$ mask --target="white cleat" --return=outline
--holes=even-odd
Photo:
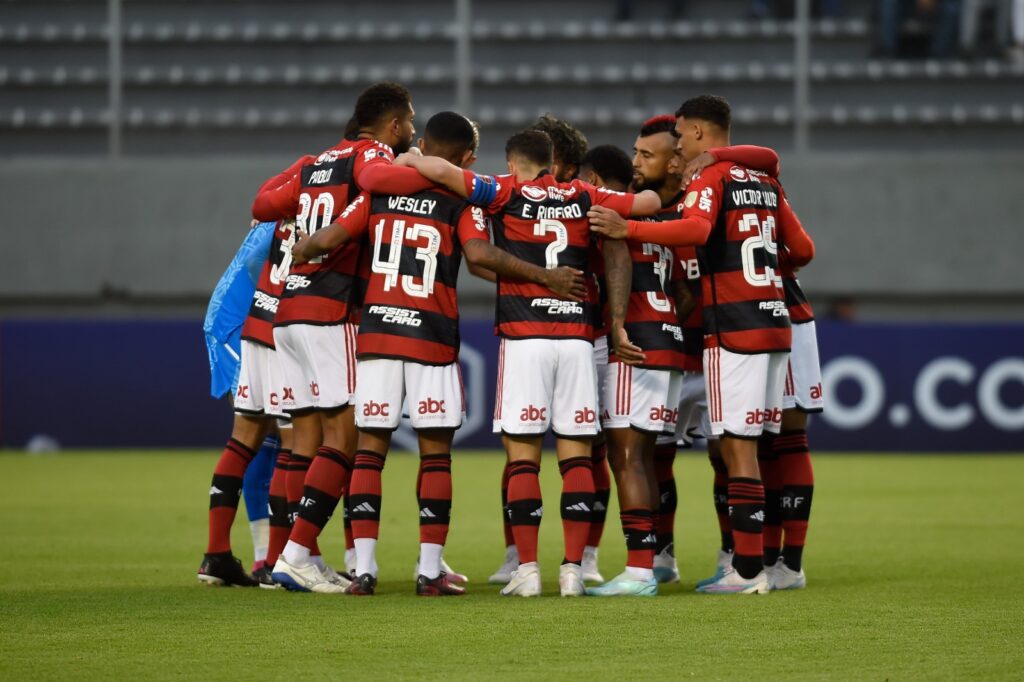
[[[519,566],[519,555],[516,547],[513,545],[507,548],[504,561],[495,573],[488,578],[488,582],[492,584],[507,584],[511,579],[513,574]]]
[[[281,555],[275,564],[272,578],[288,590],[293,591],[339,594],[343,594],[345,589],[334,583],[312,561],[298,567],[288,563]]]
[[[798,572],[791,569],[785,564],[781,556],[773,566],[766,567],[767,577],[770,591],[785,590],[804,589],[806,586],[806,577],[802,569]]]
[[[520,565],[517,569],[512,572],[510,580],[506,586],[500,591],[500,595],[507,596],[535,597],[540,595],[542,590],[541,585],[541,578],[539,569],[536,563]]]
[[[717,581],[731,565],[732,561],[733,553],[731,552],[719,550],[716,562],[716,568],[715,572],[711,577],[700,580],[695,584],[698,589]]]
[[[339,573],[334,569],[327,564],[322,572],[325,578],[332,584],[338,586],[343,590],[347,588],[352,582],[349,578]]]
[[[675,556],[672,553],[673,545],[671,544],[654,556],[653,565],[654,575],[658,583],[665,584],[677,583],[680,582],[680,577]]]
[[[582,577],[584,581],[601,583],[605,582],[603,577],[598,568],[598,550],[596,547],[592,548],[588,547],[584,551],[581,567],[582,567]]]
[[[466,584],[469,582],[469,578],[465,575],[457,572],[448,565],[446,561],[442,557],[441,562],[441,571],[447,575],[448,581],[454,584]],[[419,559],[417,559],[414,570],[414,578],[418,579],[420,572],[420,568]]]
[[[585,586],[583,580],[583,576],[581,566],[574,564],[562,564],[560,568],[559,582],[560,592],[562,597],[575,597],[585,595]]]
[[[698,587],[696,591],[707,594],[767,594],[769,590],[768,578],[764,569],[751,579],[744,578],[730,565],[718,580]]]

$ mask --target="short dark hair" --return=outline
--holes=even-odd
[[[731,122],[731,110],[727,101],[722,97],[711,95],[701,95],[685,101],[676,112],[676,117],[691,118],[706,121],[714,124],[725,131],[729,130]]]
[[[666,132],[670,133],[673,137],[679,137],[675,130],[676,120],[676,116],[669,114],[665,114],[650,118],[642,124],[639,134],[640,137],[646,137],[660,133]]]
[[[433,115],[426,124],[424,134],[425,141],[429,144],[444,148],[455,156],[460,156],[466,151],[476,151],[479,140],[478,134],[474,125],[468,118],[455,112],[445,111]]]
[[[545,167],[549,166],[553,159],[553,146],[551,138],[546,132],[534,129],[527,129],[514,134],[508,140],[505,147],[506,157],[519,156],[532,163]]]
[[[385,120],[402,115],[411,108],[411,95],[405,87],[397,83],[391,82],[379,82],[367,88],[361,93],[356,102],[353,116],[357,129],[373,128]]]
[[[552,140],[554,157],[562,164],[580,166],[582,160],[588,149],[588,141],[581,131],[565,121],[547,113],[538,118],[538,120],[530,128],[547,133]]]
[[[580,165],[581,169],[589,166],[598,176],[607,181],[616,181],[628,187],[633,178],[633,170],[632,163],[626,152],[614,145],[607,144],[591,148],[583,158]]]

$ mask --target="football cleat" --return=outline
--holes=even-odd
[[[654,556],[653,566],[654,576],[658,583],[666,584],[671,583],[678,583],[680,580],[676,559],[672,552],[673,544],[669,544],[666,548]]]
[[[213,554],[205,553],[197,574],[198,581],[204,584],[215,586],[231,586],[254,587],[259,583],[245,572],[240,561],[229,552]]]
[[[603,583],[604,579],[598,568],[598,548],[585,548],[581,565],[582,571],[582,577],[584,581]]]
[[[447,574],[449,583],[458,584],[465,584],[469,582],[468,577],[455,571],[448,565],[446,561],[442,558],[441,563],[441,571]],[[417,579],[421,575],[420,572],[419,559],[417,559],[414,570],[414,578]]]
[[[280,584],[273,580],[272,575],[272,568],[265,564],[252,573],[251,577],[256,580],[260,588],[265,589],[283,589]]]
[[[354,578],[351,583],[345,591],[348,595],[365,596],[371,596],[375,594],[375,590],[377,583],[377,578],[367,572]]]
[[[721,578],[727,568],[731,566],[733,554],[734,553],[720,550],[716,562],[716,571],[712,576],[701,580],[696,583],[696,587],[699,588],[717,581]]]
[[[542,592],[540,571],[535,563],[527,565],[520,565],[517,569],[512,572],[509,582],[499,593],[504,596],[513,596],[530,597],[539,596]]]
[[[626,571],[600,586],[586,588],[586,595],[603,597],[612,596],[642,596],[649,597],[658,595],[658,583],[655,578],[645,579],[635,578]]]
[[[769,590],[768,580],[766,572],[762,570],[758,575],[750,579],[744,578],[730,565],[719,579],[715,581],[696,588],[697,592],[708,594],[767,594]]]
[[[779,557],[776,563],[772,566],[765,568],[769,587],[770,590],[783,590],[804,589],[806,586],[806,577],[802,569],[798,572],[793,570],[786,566],[782,557]]]
[[[275,564],[271,577],[289,591],[310,592],[332,594],[339,594],[345,592],[344,588],[331,582],[327,574],[311,561],[303,565],[291,565],[281,554]]]
[[[423,575],[418,575],[416,582],[416,594],[419,596],[460,596],[466,594],[465,589],[455,584],[444,571],[437,578],[431,579]]]
[[[581,565],[571,564],[561,564],[560,569],[559,582],[560,592],[562,597],[572,597],[583,596],[585,592]]]
[[[494,574],[488,578],[488,582],[492,584],[506,584],[512,579],[512,575],[517,569],[519,565],[519,558],[517,548],[513,545],[507,548],[504,561]]]
[[[342,588],[343,590],[347,588],[352,581],[351,576],[346,573],[340,573],[328,565],[327,564],[322,572],[324,576],[329,582]]]

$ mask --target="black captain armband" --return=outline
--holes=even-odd
[[[472,173],[473,177],[473,190],[467,199],[471,204],[482,206],[487,206],[491,204],[496,196],[497,190],[497,182],[494,176]]]

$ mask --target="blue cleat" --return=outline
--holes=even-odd
[[[635,578],[627,572],[623,573],[602,585],[586,588],[586,594],[590,596],[639,596],[652,597],[658,595],[658,583],[655,578],[641,579]]]

